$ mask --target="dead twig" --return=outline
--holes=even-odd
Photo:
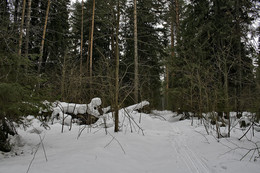
[[[45,156],[46,162],[48,161],[47,156],[43,142],[43,140],[40,135],[39,133],[39,137],[42,145],[43,151]],[[45,137],[45,136],[44,135],[44,137]]]
[[[246,135],[249,131],[253,125],[255,123],[252,123],[248,129],[244,134],[244,135],[243,135],[238,139],[240,140],[245,136],[246,136]]]
[[[252,148],[247,150],[249,151],[245,154],[243,156],[240,160],[241,162],[252,150],[253,152],[253,153],[251,157],[250,158],[250,162],[253,157],[256,151],[259,150],[259,147],[256,148]]]
[[[113,140],[116,140],[117,144],[118,143],[124,154],[126,154],[126,153],[123,147],[119,141],[118,141],[116,137],[112,135],[108,132],[108,133],[112,138],[109,143],[104,146],[104,148],[105,148],[111,144]]]
[[[82,128],[79,127],[79,130],[77,138],[78,140],[79,138],[80,137],[82,132],[86,129],[87,125],[83,125],[85,126]]]
[[[142,132],[143,136],[144,136],[144,134],[143,129],[138,125],[139,124],[135,122],[135,121],[129,114],[125,109],[126,108],[123,108],[127,115],[137,126]]]
[[[132,134],[133,132],[132,125],[130,117],[131,116],[127,116],[130,124],[130,129]],[[126,112],[123,114],[126,115]]]
[[[195,132],[199,133],[200,134],[205,138],[207,143],[210,144],[210,143],[206,137],[205,135],[200,132],[195,130]]]
[[[39,134],[40,139],[40,143],[38,145],[37,143],[36,151],[35,151],[32,159],[30,163],[26,172],[27,173],[28,173],[33,162],[35,158],[36,154],[37,153],[40,146],[42,143],[42,145],[44,152],[46,160],[47,163],[47,158],[43,143],[43,141],[45,137],[45,134],[43,138],[42,139],[40,135]]]
[[[104,115],[103,121],[104,121],[105,130],[106,136],[108,134],[106,121],[106,117]]]
[[[226,155],[224,154],[228,153],[232,151],[235,151],[239,149],[239,150],[243,150],[247,151],[240,159],[241,162],[248,154],[252,152],[252,154],[249,160],[250,161],[252,160],[255,155],[255,159],[260,157],[259,145],[258,147],[257,143],[250,141],[251,142],[257,147],[249,148],[242,147],[235,143],[231,141],[226,139],[229,142],[235,146],[237,147],[233,148],[232,148],[226,145],[223,146],[225,146],[229,148],[230,150],[220,155]],[[256,152],[258,152],[258,156],[257,157]],[[221,144],[223,145],[223,143]]]
[[[209,135],[208,127],[206,125],[205,121],[207,121],[205,117],[203,115],[202,121],[205,129],[208,135]]]

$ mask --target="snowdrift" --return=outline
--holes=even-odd
[[[245,138],[238,140],[245,133],[248,128],[244,129],[239,128],[239,123],[232,131],[231,138],[216,138],[214,126],[209,126],[209,134],[208,136],[200,120],[194,119],[194,125],[190,126],[192,120],[172,121],[178,114],[168,111],[154,111],[150,114],[141,113],[137,111],[138,105],[134,105],[119,110],[120,133],[114,133],[113,130],[114,121],[112,112],[101,115],[96,123],[91,125],[79,125],[74,123],[70,132],[68,127],[64,126],[64,133],[61,133],[61,124],[57,123],[49,124],[51,129],[47,130],[41,126],[41,122],[33,116],[29,116],[24,120],[31,124],[26,130],[18,128],[18,135],[11,139],[11,142],[17,144],[11,153],[0,153],[0,172],[17,173],[17,172],[58,173],[67,173],[72,172],[83,173],[87,172],[98,173],[102,172],[111,173],[119,172],[130,173],[136,172],[167,173],[189,173],[193,172],[206,173],[219,173],[230,172],[242,173],[247,172],[254,173],[258,173],[260,169],[260,160],[258,150],[252,150],[259,145],[260,133],[247,133]],[[225,132],[225,126],[221,129]]]

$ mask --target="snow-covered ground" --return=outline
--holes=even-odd
[[[231,134],[231,138],[223,138],[218,141],[214,136],[215,134],[214,130],[210,128],[211,135],[207,135],[203,126],[196,119],[191,127],[191,120],[177,121],[176,114],[169,111],[154,111],[151,115],[134,112],[126,113],[122,109],[120,113],[121,132],[117,133],[113,133],[113,122],[110,114],[106,115],[108,126],[108,135],[102,125],[102,119],[92,126],[92,128],[86,127],[78,138],[79,133],[85,126],[74,124],[69,132],[69,127],[65,126],[64,133],[61,133],[61,125],[58,123],[50,125],[51,129],[47,130],[40,126],[40,122],[36,119],[32,119],[32,126],[25,130],[19,129],[18,132],[20,134],[11,140],[20,146],[15,148],[11,153],[0,153],[0,173],[24,173],[28,172],[33,173],[84,173],[88,172],[95,173],[157,173],[219,173],[223,172],[232,173],[259,173],[260,167],[260,158],[255,158],[256,154],[252,157],[253,151],[240,161],[250,148],[256,148],[255,143],[248,141],[250,139],[260,142],[260,133],[256,133],[253,138],[251,132],[239,142],[238,138],[245,132],[237,128],[233,128]],[[39,145],[42,138],[43,144]],[[143,129],[144,136],[141,129],[138,126]]]

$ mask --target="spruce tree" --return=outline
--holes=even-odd
[[[160,23],[159,17],[161,5],[158,1],[148,0],[150,1],[137,0],[137,9],[138,13],[137,18],[137,25],[138,31],[137,35],[138,41],[138,45],[139,81],[139,99],[149,99],[153,106],[159,105],[160,91],[161,84],[160,79],[161,68],[160,64],[161,60],[161,55],[164,50],[162,46],[163,41],[159,34],[161,32],[161,28],[157,28],[156,25]],[[134,81],[134,60],[134,26],[133,5],[129,5],[126,10],[126,16],[124,28],[124,36],[126,39],[124,47],[125,48],[123,60],[125,64],[121,67],[129,70],[127,74],[124,79],[125,84],[129,84],[129,81],[133,87]],[[133,100],[129,99],[129,103],[133,103]]]
[[[29,59],[24,58],[23,52],[23,46],[18,45],[19,35],[20,31],[10,28],[17,28],[18,24],[15,22],[18,22],[20,17],[18,14],[16,15],[17,10],[13,11],[8,7],[12,6],[11,2],[5,1],[4,6],[1,6],[0,15],[0,26],[1,30],[0,35],[0,79],[1,77],[0,86],[0,151],[10,151],[10,145],[8,139],[8,135],[12,135],[16,134],[14,122],[19,125],[23,123],[21,120],[24,116],[31,115],[38,115],[39,110],[38,108],[43,105],[39,102],[42,100],[39,94],[35,90],[36,81],[38,80],[35,74],[35,70],[32,65],[33,64]],[[12,16],[16,16],[18,20],[12,20]]]
[[[254,53],[250,47],[250,43],[247,38],[247,35],[250,31],[250,25],[253,19],[249,13],[257,14],[254,10],[252,1],[226,1],[205,0],[201,1],[193,1],[186,6],[184,18],[181,24],[180,39],[178,46],[179,55],[175,56],[174,65],[176,78],[173,91],[180,97],[185,99],[177,99],[180,101],[179,106],[186,100],[191,100],[189,106],[195,110],[206,111],[214,110],[229,111],[234,110],[241,111],[242,109],[249,108],[248,102],[251,97],[249,94],[242,96],[245,91],[252,91],[253,83],[253,74],[252,57]],[[186,95],[189,97],[182,97]]]

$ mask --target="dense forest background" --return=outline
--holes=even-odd
[[[104,106],[110,105],[120,107],[148,99],[154,109],[184,110],[198,113],[211,111],[224,112],[234,111],[238,112],[245,111],[260,112],[260,71],[259,42],[254,41],[260,34],[259,19],[259,0],[192,0],[188,1],[178,0],[137,0],[135,9],[133,0],[94,0],[77,1],[73,3],[69,0],[0,0],[0,119],[7,117],[14,119],[33,111],[29,103],[39,104],[44,100],[52,101],[57,100],[79,103],[88,103],[92,98],[97,96],[101,98]],[[135,47],[134,37],[135,26],[137,30],[137,44]],[[135,49],[138,54],[138,65],[135,61]],[[136,9],[137,26],[135,24],[134,15]],[[138,98],[134,98],[137,90]]]

